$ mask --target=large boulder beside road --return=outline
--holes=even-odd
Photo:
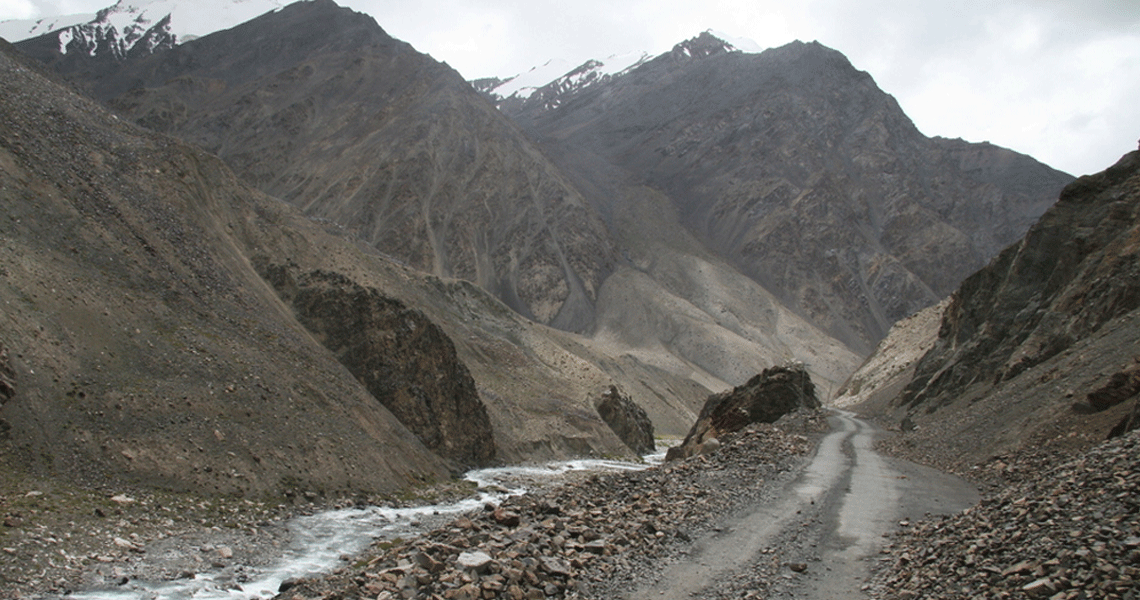
[[[712,395],[706,402],[696,422],[681,445],[669,450],[666,460],[685,459],[717,445],[709,442],[726,434],[738,431],[751,423],[773,423],[783,416],[802,408],[814,409],[821,406],[808,373],[801,364],[786,366],[774,366],[755,376],[745,384],[730,391]]]

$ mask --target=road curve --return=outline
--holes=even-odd
[[[883,535],[897,528],[901,519],[957,512],[977,503],[979,497],[974,487],[959,478],[909,462],[880,456],[872,446],[878,430],[848,412],[834,410],[828,418],[833,430],[822,439],[815,455],[800,476],[786,488],[777,501],[753,507],[750,511],[727,520],[717,533],[698,539],[689,560],[672,566],[653,586],[628,594],[630,600],[686,600],[709,595],[702,592],[727,577],[735,577],[778,552],[789,563],[800,562],[801,570],[788,570],[780,587],[771,595],[784,594],[798,599],[835,600],[865,597],[862,591],[873,559],[878,553]]]

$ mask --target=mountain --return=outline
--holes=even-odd
[[[0,194],[9,215],[0,225],[5,241],[0,257],[5,321],[0,326],[0,469],[15,476],[60,474],[81,485],[117,485],[124,482],[205,494],[389,494],[472,465],[586,455],[630,455],[630,451],[598,414],[592,400],[615,385],[637,400],[663,431],[684,431],[709,389],[629,356],[614,355],[590,339],[534,324],[471,283],[424,274],[378,254],[338,225],[302,216],[297,210],[246,185],[215,156],[170,137],[137,127],[38,73],[43,69],[4,46],[0,68],[10,91],[0,102]]]
[[[890,394],[875,386],[846,390],[853,401],[862,400],[861,410],[898,422],[905,420],[910,431],[897,442],[907,454],[934,456],[947,467],[963,471],[989,464],[995,457],[1047,448],[1082,449],[1136,425],[1136,394],[1140,389],[1135,350],[1140,340],[1137,310],[1140,306],[1140,152],[1133,152],[1102,173],[1081,177],[1064,189],[1059,199],[1024,236],[960,285],[940,314],[940,326],[911,339],[923,350],[910,375],[893,382]],[[869,362],[882,363],[898,352],[882,347]]]
[[[114,107],[156,130],[174,133],[219,155],[242,177],[264,191],[301,207],[307,214],[336,221],[382,251],[427,272],[474,281],[529,318],[577,331],[591,322],[594,294],[615,260],[611,239],[577,193],[528,141],[467,85],[454,71],[388,36],[371,18],[320,0],[294,4],[234,28],[134,61],[126,61],[114,73],[88,72],[86,87],[99,99],[115,98]],[[19,43],[21,50],[37,41]]]
[[[620,75],[560,94],[531,95],[539,100],[503,105],[503,110],[532,135],[571,177],[587,190],[597,163],[618,168],[625,179],[661,192],[696,239],[815,324],[861,353],[869,351],[893,322],[939,300],[1006,245],[1021,236],[1072,178],[1025,156],[995,146],[923,136],[895,102],[841,54],[819,44],[798,42],[756,54],[736,51],[732,45],[706,32]],[[606,215],[621,194],[597,185],[587,198]]]
[[[568,68],[568,64],[561,60],[552,60],[525,73],[504,79],[489,78],[472,81],[474,87],[489,98],[500,108],[512,112],[520,110],[525,106],[535,104],[545,109],[557,107],[563,97],[574,95],[589,87],[620,75],[653,58],[645,52],[610,56],[602,60],[592,59],[574,68]]]
[[[380,404],[298,323],[251,266],[251,255],[293,254],[281,222],[295,219],[279,204],[239,182],[220,161],[195,148],[122,121],[94,103],[36,74],[6,44],[0,50],[0,71],[7,87],[0,100],[0,192],[7,216],[0,225],[5,242],[0,257],[5,318],[0,330],[7,376],[0,416],[0,463],[19,472],[60,475],[92,486],[123,480],[208,494],[277,494],[307,491],[392,493],[414,482],[448,477],[448,466]]]
[[[773,364],[796,360],[810,364],[813,373],[837,385],[856,365],[856,355],[784,308],[775,298],[689,237],[670,211],[617,215],[639,231],[622,231],[618,240],[607,217],[585,200],[581,188],[605,177],[574,181],[517,127],[449,68],[389,37],[372,19],[326,1],[299,3],[238,26],[141,58],[124,61],[112,71],[71,72],[72,80],[139,124],[178,136],[218,154],[246,181],[301,208],[311,216],[336,222],[381,252],[422,271],[472,281],[526,317],[563,329],[585,333],[610,352],[695,381],[712,391],[730,388]],[[648,209],[651,189],[627,207],[632,210]]]

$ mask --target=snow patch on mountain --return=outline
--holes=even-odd
[[[78,13],[80,14],[61,15],[31,19],[17,19],[0,21],[0,37],[12,43],[69,27],[94,21],[97,15],[93,13]]]
[[[655,57],[646,52],[635,52],[610,56],[604,59],[592,59],[571,70],[566,60],[555,59],[516,76],[502,79],[495,78],[479,80],[473,83],[477,89],[487,95],[499,106],[527,104],[538,102],[549,108],[557,107],[568,97],[592,85],[624,75]],[[713,30],[708,30],[699,36],[675,46],[674,50],[688,58],[708,56],[710,41],[721,51],[752,53],[760,53],[765,49],[751,39],[733,36]],[[689,46],[699,41],[704,44],[695,54]]]
[[[515,98],[522,100],[528,99],[539,89],[550,87],[565,91],[582,87],[625,72],[647,61],[650,57],[646,52],[613,55],[601,60],[593,59],[572,69],[567,61],[560,59],[553,59],[524,73],[504,80],[498,85],[487,90],[492,96],[501,99]]]
[[[534,90],[547,84],[570,70],[570,64],[562,59],[553,59],[540,66],[535,67],[526,72],[507,79],[497,86],[489,90],[494,94],[504,98],[517,95],[524,98],[530,96]]]
[[[707,33],[731,45],[734,49],[744,53],[759,53],[766,49],[752,39],[743,37],[738,37],[715,30],[709,29]]]

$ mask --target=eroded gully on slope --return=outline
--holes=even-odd
[[[698,540],[689,560],[672,566],[655,584],[628,595],[631,600],[663,600],[716,597],[718,584],[730,579],[745,580],[752,577],[771,577],[771,569],[760,568],[778,556],[783,562],[778,582],[763,581],[767,596],[827,600],[865,597],[865,583],[883,542],[883,535],[897,528],[902,520],[933,514],[947,514],[963,510],[980,500],[976,489],[963,479],[905,461],[881,456],[872,448],[878,430],[847,412],[833,411],[829,419],[833,431],[821,440],[816,454],[801,476],[790,484],[777,502],[767,503],[728,520],[722,528]]]

